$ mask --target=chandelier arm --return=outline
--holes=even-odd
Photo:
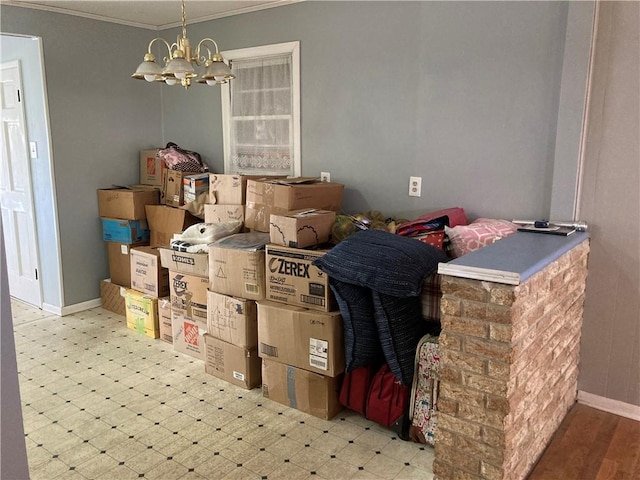
[[[164,39],[160,37],[155,37],[157,38],[152,39],[149,44],[148,47],[148,53],[152,53],[151,48],[154,42],[159,41],[160,41],[165,44],[167,48],[169,56],[170,59],[172,55],[171,52],[171,45]]]
[[[196,54],[199,58],[200,54],[200,49],[204,42],[208,41],[212,42],[215,47],[215,54],[219,54],[219,51],[217,43],[211,38],[207,37],[208,38],[203,38],[198,44],[196,50]]]

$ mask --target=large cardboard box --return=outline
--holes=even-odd
[[[103,308],[119,315],[125,316],[126,314],[125,296],[126,288],[115,283],[113,283],[111,279],[105,279],[101,281],[101,294],[102,308]]]
[[[339,390],[341,383],[341,377],[329,377],[263,358],[262,363],[262,389],[263,397],[307,413],[321,419],[330,420],[341,411],[343,407],[339,402]]]
[[[331,311],[336,310],[335,298],[330,288],[328,276],[321,270],[313,265],[313,261],[324,255],[327,250],[309,250],[280,246],[269,244],[266,248],[266,279],[267,285],[265,298],[272,301],[295,305],[321,311]]]
[[[141,243],[133,244],[113,242],[106,242],[108,257],[110,277],[112,282],[116,284],[127,288],[131,288],[131,259],[130,254],[132,248],[139,247],[146,245],[148,243]]]
[[[208,278],[176,272],[169,270],[170,295],[173,313],[179,313],[191,319],[202,321],[206,327],[207,319],[207,302]]]
[[[171,304],[170,297],[165,297],[158,299],[159,334],[159,338],[165,342],[173,344],[172,318],[171,315]]]
[[[167,169],[162,176],[164,177],[162,191],[162,196],[164,204],[175,207],[179,207],[184,205],[184,190],[183,179],[185,176],[197,174],[199,172],[185,172]]]
[[[174,234],[181,233],[188,227],[196,223],[200,223],[202,221],[185,210],[163,205],[151,205],[147,207],[147,218],[150,230],[150,246],[168,246]]]
[[[157,157],[157,152],[161,149],[154,149],[140,150],[140,184],[162,187],[162,170],[166,168],[163,161]]]
[[[169,248],[159,248],[162,266],[172,271],[193,275],[208,277],[209,273],[209,264],[208,253],[197,253],[179,252]]]
[[[245,224],[249,229],[265,232],[269,232],[271,214],[279,214],[293,210],[313,208],[340,212],[342,203],[344,185],[336,183],[320,182],[307,178],[295,178],[291,179],[265,180],[255,180],[251,179],[247,180],[245,217]]]
[[[103,240],[109,242],[125,243],[129,244],[150,242],[150,232],[146,219],[135,220],[131,220],[107,218],[102,218],[103,236]]]
[[[127,289],[125,293],[126,315],[127,327],[151,338],[159,338],[158,303],[157,298],[132,289]]]
[[[210,223],[215,224],[220,223],[224,223],[232,221],[239,221],[244,222],[244,205],[232,205],[204,204],[204,219],[205,223]]]
[[[141,189],[117,187],[118,188],[98,189],[98,204],[99,216],[118,219],[133,220],[137,220],[146,218],[145,206],[151,204],[159,204],[159,191],[154,189],[139,188]]]
[[[183,313],[172,308],[172,329],[174,350],[201,360],[205,360],[205,350],[204,335],[206,332],[206,320],[188,318]]]
[[[270,241],[274,244],[291,247],[302,248],[320,245],[329,241],[336,216],[334,211],[311,209],[303,209],[279,214],[272,214],[270,221]]]
[[[210,202],[219,205],[243,205],[245,202],[245,196],[247,177],[239,174],[210,174],[209,183],[209,192]]]
[[[157,247],[143,246],[131,248],[131,263],[130,267],[131,283],[132,288],[156,297],[163,297],[169,295],[169,278],[168,269],[161,266],[160,261],[160,254]]]
[[[209,260],[210,268],[209,272],[210,290],[222,294],[255,300],[263,300],[265,295],[265,255],[264,248],[268,240],[268,234],[251,232],[232,235],[219,240],[210,245],[209,252]]]
[[[230,383],[247,389],[251,389],[261,384],[261,360],[257,354],[256,348],[248,348],[235,345],[225,342],[208,334],[204,334],[206,349],[205,372],[222,379]]]
[[[207,314],[208,318],[207,323],[207,330],[209,334],[228,343],[249,348],[257,347],[258,343],[257,310],[255,301],[225,295],[209,291],[208,295]]]
[[[293,306],[263,301],[258,303],[258,332],[259,352],[261,357],[269,359],[332,377],[344,372],[345,364],[343,325],[342,317],[339,312],[319,312]]]

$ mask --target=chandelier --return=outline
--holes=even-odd
[[[219,52],[217,43],[212,38],[203,38],[197,45],[195,51],[191,50],[190,42],[186,33],[185,0],[181,1],[182,20],[182,34],[177,36],[177,41],[171,45],[161,37],[155,38],[149,43],[147,52],[142,63],[137,68],[132,78],[145,80],[149,82],[163,82],[169,85],[182,85],[186,90],[191,84],[191,80],[209,85],[217,85],[224,84],[235,77]],[[151,47],[156,41],[160,41],[166,46],[168,55],[163,58],[164,68],[156,62],[156,57],[151,51]],[[194,65],[199,67],[204,66],[204,71],[199,77]]]

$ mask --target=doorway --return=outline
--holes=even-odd
[[[42,38],[36,36],[0,33],[0,62],[2,66],[19,65],[20,80],[17,84],[21,87],[18,107],[22,107],[23,132],[13,146],[6,143],[1,146],[0,159],[2,174],[7,180],[3,180],[3,197],[9,178],[8,155],[13,156],[15,149],[21,157],[21,163],[19,167],[11,166],[12,170],[23,169],[28,178],[14,179],[14,185],[19,184],[22,190],[31,192],[31,214],[24,216],[4,211],[4,199],[0,198],[4,217],[18,217],[20,221],[20,231],[30,230],[35,237],[35,247],[30,247],[30,252],[20,252],[22,256],[32,253],[33,258],[31,262],[20,258],[16,249],[7,240],[5,258],[8,268],[12,261],[20,260],[21,264],[11,268],[15,271],[24,270],[25,274],[37,279],[39,287],[34,286],[33,291],[41,297],[27,298],[15,291],[13,278],[9,279],[12,296],[51,313],[63,315],[64,299],[60,241],[53,161],[43,47]],[[13,87],[7,86],[2,88],[2,95],[6,95],[8,101],[18,102],[17,94],[11,98]],[[34,246],[33,239],[27,241],[28,235],[13,242],[22,246],[30,244]],[[6,237],[9,221],[2,217],[3,232]],[[9,74],[10,69],[2,71],[2,80]],[[34,224],[28,228],[23,226],[27,219]],[[35,146],[32,154],[30,144]]]
[[[13,297],[40,308],[42,304],[42,291],[39,272],[39,254],[32,187],[31,167],[29,159],[37,155],[37,147],[34,143],[31,152],[28,143],[21,69],[19,60],[0,64],[0,108],[2,127],[0,133],[0,204],[2,215],[2,231],[6,247],[6,260],[10,293]]]

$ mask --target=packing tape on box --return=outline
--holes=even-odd
[[[291,366],[287,366],[287,391],[289,402],[289,406],[292,408],[297,409],[297,403],[295,389],[295,368]]]

